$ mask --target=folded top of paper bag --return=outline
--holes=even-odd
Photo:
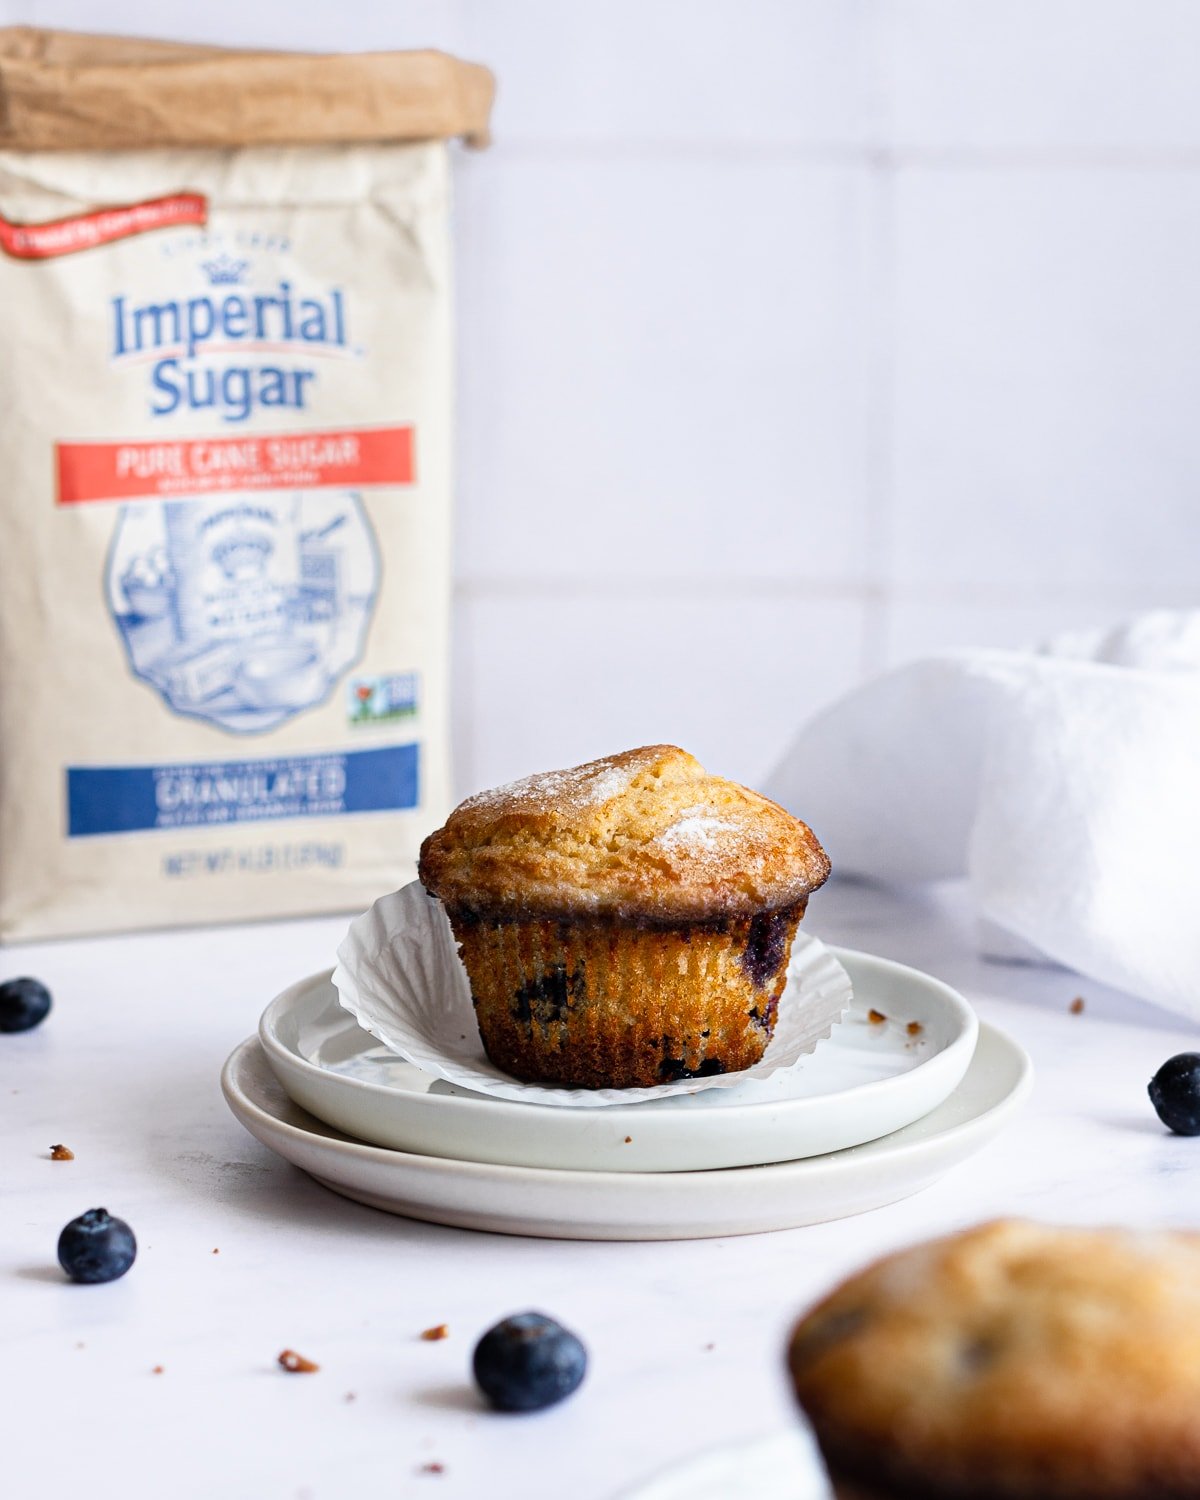
[[[897,881],[968,876],[984,917],[1059,962],[1185,1014],[1200,1017],[1200,612],[1154,612],[1109,630],[1060,636],[1038,652],[979,650],[945,652],[891,671],[847,696],[804,727],[764,787],[767,794],[812,816],[837,871]]]

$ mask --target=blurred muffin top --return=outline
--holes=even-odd
[[[788,1357],[796,1393],[834,1470],[881,1489],[944,1496],[1104,1497],[1200,1497],[1200,1234],[1061,1228],[1020,1221],[999,1221],[890,1256],[845,1282],[797,1324]]]
[[[657,745],[630,750],[569,769],[535,775],[467,799],[422,846],[418,876],[427,890],[452,905],[489,917],[594,916],[669,922],[739,917],[800,903],[829,876],[829,861],[809,828],[775,803],[735,783],[708,774],[694,757],[677,747]]]

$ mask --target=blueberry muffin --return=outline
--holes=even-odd
[[[642,1086],[748,1068],[761,1057],[773,1030],[794,936],[811,892],[825,882],[830,863],[810,830],[780,807],[746,788],[708,774],[692,756],[674,746],[650,746],[517,782],[470,798],[422,846],[418,874],[427,891],[444,902],[467,971],[485,1050],[496,1065],[519,1079],[589,1088]]]
[[[892,1255],[846,1281],[798,1323],[788,1358],[797,1397],[814,1430],[843,1500],[1200,1500],[1200,1234],[1063,1228],[1002,1220]]]

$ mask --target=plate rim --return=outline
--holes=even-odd
[[[901,1131],[858,1145],[819,1155],[754,1166],[714,1168],[689,1172],[634,1172],[535,1167],[473,1161],[456,1157],[435,1157],[359,1141],[317,1121],[324,1129],[316,1132],[277,1117],[247,1095],[236,1081],[237,1073],[256,1049],[268,1074],[278,1084],[257,1034],[245,1038],[228,1057],[221,1071],[221,1090],[234,1116],[248,1129],[233,1101],[237,1097],[252,1116],[269,1121],[269,1129],[305,1141],[319,1140],[331,1151],[382,1165],[402,1166],[425,1175],[447,1174],[461,1180],[530,1181],[546,1186],[588,1180],[603,1187],[620,1188],[643,1195],[688,1181],[696,1183],[765,1181],[764,1174],[776,1177],[836,1175],[849,1157],[863,1153],[900,1159],[931,1150],[932,1145],[975,1135],[993,1121],[1018,1109],[1027,1099],[1033,1086],[1033,1067],[1028,1052],[1005,1031],[981,1019],[978,1023],[976,1049],[984,1038],[1009,1050],[1017,1075],[1010,1092],[983,1111],[927,1137],[898,1142]],[[292,1107],[312,1119],[316,1119],[284,1093]],[[955,1090],[937,1108],[942,1107],[954,1097]]]
[[[962,1072],[970,1066],[982,1023],[967,999],[949,983],[914,966],[868,952],[827,943],[828,949],[840,963],[848,956],[852,963],[862,961],[900,972],[939,990],[961,1025],[952,1042],[901,1075],[868,1081],[836,1092],[838,1098],[852,1095],[867,1104],[880,1093],[895,1087],[897,1077],[908,1078],[936,1062],[945,1065],[963,1051],[968,1053]],[[271,1030],[276,1018],[273,1013],[297,993],[317,983],[332,983],[333,966],[313,973],[288,985],[268,1003],[260,1018],[256,1033],[268,1057],[278,1056],[285,1067],[295,1068],[327,1084],[332,1076],[340,1085],[369,1095],[394,1098],[396,1092],[379,1083],[332,1073],[289,1049]],[[471,1095],[425,1093],[408,1095],[410,1103],[418,1100],[416,1107],[437,1110],[467,1107],[491,1111],[499,1118],[517,1118],[530,1109],[563,1113],[551,1105]],[[795,1100],[765,1100],[721,1106],[720,1118],[735,1124],[742,1115],[777,1110],[782,1106],[803,1107],[829,1097],[825,1095]],[[645,1124],[648,1117],[642,1110],[644,1101],[626,1105],[608,1105],[572,1111],[590,1119],[600,1114],[615,1124]]]
[[[710,1496],[714,1491],[708,1472],[720,1461],[769,1456],[783,1486],[776,1494],[787,1500],[834,1500],[833,1488],[811,1428],[798,1412],[792,1425],[707,1445],[687,1458],[661,1466],[618,1492],[615,1500],[681,1500],[701,1482]],[[744,1498],[744,1488],[737,1493]]]

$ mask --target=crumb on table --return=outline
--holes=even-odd
[[[628,1144],[632,1142],[632,1136],[628,1135],[624,1139],[624,1143]]]
[[[165,1366],[158,1364],[152,1368],[152,1374],[159,1375],[165,1373]]]
[[[50,1159],[56,1161],[69,1161],[74,1160],[74,1152],[64,1144],[52,1144],[49,1149]]]
[[[886,1014],[874,1008],[868,1009],[867,1018],[872,1025],[879,1025],[885,1023],[888,1018]]]
[[[319,1370],[319,1365],[290,1349],[285,1349],[278,1357],[278,1364],[285,1370],[291,1373],[311,1373]]]
[[[419,1336],[421,1340],[430,1342],[443,1340],[449,1336],[449,1329],[447,1324],[443,1323],[424,1329]]]
[[[435,1461],[430,1461],[419,1466],[417,1472],[421,1474],[439,1475],[445,1473],[445,1466],[441,1462]]]

